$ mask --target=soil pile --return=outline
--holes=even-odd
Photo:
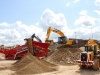
[[[32,74],[36,74],[40,73],[47,72],[55,71],[57,69],[54,68],[56,65],[50,63],[42,59],[40,59],[34,56],[29,53],[27,53],[22,59],[13,64],[14,66],[11,67],[11,71],[12,70],[16,71],[15,75],[17,74],[18,75],[18,74],[23,75]],[[13,73],[13,75],[14,75],[14,74]]]
[[[80,53],[83,51],[77,48],[62,48],[57,50],[55,52],[47,58],[47,61],[51,62],[55,64],[67,65],[70,64],[68,65],[72,64],[76,64],[76,61],[74,61],[80,59]]]
[[[2,53],[0,53],[0,60],[3,59],[5,59],[5,55]]]

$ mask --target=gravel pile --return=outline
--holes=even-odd
[[[34,74],[42,73],[47,72],[55,71],[57,69],[54,68],[56,65],[50,63],[42,59],[40,59],[34,56],[29,53],[27,53],[22,59],[13,64],[13,67],[12,65],[11,70],[17,71],[13,74],[11,75],[21,75]]]
[[[57,50],[52,54],[53,55],[48,56],[47,61],[48,61],[54,64],[68,65],[72,64],[70,65],[74,64],[72,65],[76,64],[76,61],[74,61],[80,59],[80,53],[83,51],[78,48],[62,48]]]

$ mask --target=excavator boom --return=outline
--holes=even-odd
[[[50,34],[52,32],[59,34],[61,37],[65,37],[65,36],[63,32],[59,30],[54,28],[48,27],[47,33],[46,36],[45,42],[49,42],[53,43],[53,40],[49,40]]]

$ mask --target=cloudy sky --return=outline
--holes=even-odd
[[[0,0],[0,44],[8,45],[23,44],[24,42],[24,38],[28,38],[34,33],[38,36],[39,36],[43,43],[46,37],[47,28],[50,26],[53,28],[55,28],[61,30],[67,37],[68,38],[75,38],[75,31],[76,33],[76,38],[87,39],[92,38],[93,35],[93,39],[99,39],[100,41],[100,0]],[[50,38],[50,39],[54,39],[56,41],[59,36],[58,34],[52,32]]]

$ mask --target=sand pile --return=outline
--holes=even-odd
[[[51,55],[47,58],[47,61],[51,62],[55,64],[67,65],[70,64],[68,65],[72,64],[76,64],[75,60],[80,59],[80,53],[83,51],[77,48],[62,48],[60,49],[59,49],[56,51]]]
[[[16,71],[15,75],[17,74],[18,75],[18,74],[23,75],[32,74],[36,74],[40,73],[47,72],[55,71],[57,69],[54,68],[56,65],[50,63],[42,59],[36,58],[38,57],[33,56],[29,53],[27,53],[22,59],[18,61],[14,64],[13,65],[15,66],[11,67],[11,71],[12,70]],[[13,75],[14,75],[14,74],[13,73]]]
[[[5,59],[5,54],[1,53],[0,54],[0,60],[3,59]]]

